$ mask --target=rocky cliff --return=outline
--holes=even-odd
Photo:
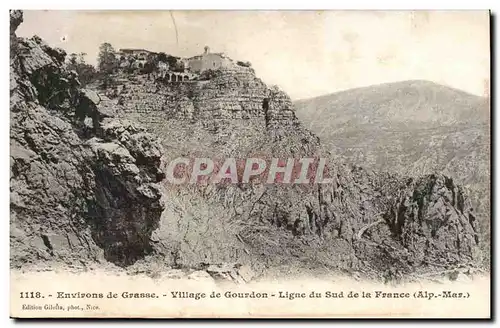
[[[195,266],[199,263],[239,262],[248,263],[255,268],[262,266],[269,270],[301,272],[305,271],[340,269],[348,271],[383,272],[397,267],[402,273],[431,268],[444,259],[450,267],[477,260],[477,223],[471,208],[465,199],[464,191],[445,176],[431,175],[415,180],[388,174],[377,174],[354,166],[337,163],[336,158],[322,151],[317,137],[304,128],[296,116],[289,97],[279,89],[266,86],[253,72],[240,68],[219,71],[211,80],[179,84],[165,83],[142,76],[116,75],[114,91],[98,90],[101,94],[113,94],[111,101],[121,117],[143,122],[152,133],[159,135],[169,160],[181,156],[221,158],[253,156],[267,158],[310,157],[329,156],[330,164],[329,171],[334,179],[333,184],[306,186],[270,185],[164,186],[170,197],[159,228],[155,233],[158,254],[162,254],[162,261],[182,266]]]
[[[10,147],[11,185],[11,267],[21,267],[53,262],[59,262],[76,265],[107,260],[118,265],[126,265],[147,254],[150,249],[150,234],[157,226],[163,207],[158,183],[163,177],[160,168],[160,148],[153,136],[130,124],[123,124],[101,114],[97,108],[98,96],[91,91],[79,89],[77,75],[62,68],[66,52],[60,49],[53,49],[36,36],[30,39],[22,39],[15,36],[15,29],[22,21],[22,12],[11,11],[10,91],[11,129]]]
[[[248,267],[263,277],[280,277],[301,274],[327,275],[338,270],[380,278],[385,274],[408,275],[440,268],[474,264],[477,259],[477,238],[475,217],[461,188],[447,177],[436,175],[413,179],[371,172],[356,166],[337,163],[334,157],[322,153],[318,138],[302,126],[295,114],[290,99],[283,91],[266,86],[253,72],[242,67],[219,71],[210,80],[185,83],[165,83],[144,75],[139,76],[120,74],[113,76],[114,84],[102,89],[96,84],[93,91],[79,89],[76,76],[62,68],[63,52],[52,49],[36,38],[25,40],[14,37],[15,51],[11,57],[11,241],[13,266],[50,261],[71,263],[106,260],[117,265],[142,269],[157,264],[182,268],[205,267],[227,262]],[[235,157],[286,158],[330,156],[328,171],[333,180],[331,184],[292,185],[259,183],[176,185],[166,183],[162,171],[166,162],[180,156],[220,158]],[[136,126],[138,121],[146,130]]]
[[[379,171],[383,170],[406,176],[417,176],[439,172],[453,178],[454,181],[464,186],[473,203],[480,226],[483,252],[488,253],[490,246],[490,185],[491,181],[490,162],[490,112],[489,99],[477,96],[455,89],[427,81],[417,80],[383,84],[348,90],[315,98],[296,101],[295,106],[297,114],[307,127],[321,138],[322,146],[338,156],[340,161],[360,163],[366,168]]]

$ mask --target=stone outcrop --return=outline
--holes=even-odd
[[[127,265],[147,253],[150,234],[159,220],[163,205],[157,183],[163,178],[160,168],[160,147],[153,136],[130,124],[121,123],[97,111],[96,98],[92,91],[80,90],[77,76],[63,68],[64,51],[51,48],[36,36],[30,39],[21,39],[12,35],[22,19],[22,12],[11,10],[11,42],[16,43],[12,50],[10,67],[11,151],[11,266],[16,267],[51,262],[79,265],[91,262],[107,260],[118,265]]]
[[[250,71],[243,68],[237,68],[218,70],[212,79],[205,81],[194,81],[184,84],[167,84],[154,81],[145,77],[137,77],[132,81],[117,79],[119,90],[117,94],[124,106],[126,111],[147,113],[154,117],[156,111],[170,118],[207,120],[222,119],[241,119],[245,120],[259,118],[264,118],[269,125],[276,124],[280,121],[287,122],[291,121],[295,118],[290,98],[282,91],[276,88],[270,88],[265,84]],[[146,93],[150,97],[143,97]]]
[[[227,156],[245,156],[258,153],[270,156],[279,153],[296,156],[304,155],[304,151],[312,154],[318,149],[319,139],[301,126],[292,109],[292,102],[284,92],[275,87],[267,87],[251,70],[237,66],[235,68],[218,70],[210,80],[178,84],[166,83],[149,78],[145,75],[134,76],[119,74],[114,77],[115,84],[105,90],[99,90],[100,95],[110,97],[118,109],[117,116],[143,123],[151,131],[159,136],[164,146],[168,148],[178,144],[180,140],[191,139],[206,146],[200,148],[208,152],[213,148],[219,154]],[[177,156],[178,152],[169,152],[167,156]],[[260,149],[260,145],[265,145],[266,149]]]
[[[92,229],[94,240],[104,251],[105,258],[114,263],[131,264],[152,250],[150,238],[152,231],[156,229],[163,209],[163,204],[160,200],[162,195],[158,183],[165,177],[159,168],[161,163],[161,149],[156,139],[150,135],[131,125],[111,121],[103,124],[100,130],[100,138],[94,137],[87,142],[93,153],[93,159],[92,168],[95,175],[94,200],[88,204],[88,211],[86,215]]]
[[[412,256],[412,261],[417,265],[437,263],[442,266],[473,262],[476,255],[478,240],[477,227],[478,223],[462,188],[454,184],[453,180],[445,176],[439,175],[430,175],[415,181],[411,178],[407,187],[401,195],[392,205],[390,210],[387,214],[388,223],[392,233],[399,239],[403,247],[407,249]]]

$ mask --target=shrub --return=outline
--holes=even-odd
[[[237,65],[244,67],[249,67],[249,68],[253,65],[248,61],[245,62],[241,61],[237,61]]]
[[[199,80],[209,80],[214,78],[219,75],[219,71],[217,70],[207,69],[209,70],[203,71],[200,75]]]
[[[69,71],[74,71],[78,74],[80,83],[83,87],[95,80],[97,76],[97,73],[95,67],[85,62],[85,58],[86,54],[82,53],[77,54],[75,53],[70,54],[68,62],[66,64],[66,69]]]

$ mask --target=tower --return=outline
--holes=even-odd
[[[210,51],[210,50],[209,46],[205,46],[204,49],[204,54],[208,54]]]

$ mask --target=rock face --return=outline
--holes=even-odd
[[[105,259],[114,263],[131,264],[151,251],[150,238],[152,231],[156,229],[163,209],[160,189],[157,183],[165,177],[159,168],[161,163],[161,153],[159,144],[155,138],[132,125],[115,124],[117,122],[104,122],[101,127],[100,138],[95,137],[89,140],[88,144],[93,151],[94,161],[92,166],[95,182],[94,192],[95,200],[88,205],[87,219],[90,221],[93,232],[93,237],[98,246],[103,247]]]
[[[211,150],[220,155],[245,156],[251,153],[265,153],[270,156],[269,149],[258,149],[262,145],[271,146],[274,154],[284,147],[283,154],[299,155],[305,151],[312,153],[316,150],[319,139],[301,126],[292,109],[292,102],[284,92],[276,88],[269,88],[247,68],[237,66],[231,69],[219,70],[211,80],[178,84],[157,82],[145,75],[134,76],[124,75],[116,75],[113,90],[101,90],[101,94],[110,96],[117,107],[117,115],[132,120],[141,122],[151,131],[158,135],[166,148],[181,147],[190,150],[203,149],[207,154]],[[183,140],[185,144],[191,142],[198,145],[183,145],[179,140]],[[177,156],[177,152],[169,152],[167,156]],[[288,134],[289,129],[295,133]]]
[[[302,100],[295,102],[297,115],[309,129],[320,137],[324,148],[329,150],[345,162],[360,163],[366,168],[380,171],[385,170],[405,176],[418,176],[439,172],[448,176],[465,187],[475,209],[482,238],[482,248],[485,253],[489,253],[490,241],[490,185],[491,181],[490,162],[490,110],[489,99],[426,81],[404,81],[348,90],[315,98]]]
[[[97,105],[87,91],[79,90],[77,76],[63,68],[64,51],[50,48],[39,38],[24,39],[16,38],[13,34],[22,19],[22,12],[11,10],[11,42],[16,43],[12,49],[10,68],[11,148],[11,264],[14,268],[42,262],[60,262],[70,264],[107,260],[119,265],[129,264],[145,254],[149,248],[149,237],[159,220],[163,207],[157,182],[163,178],[160,168],[160,147],[153,137],[142,130],[104,117],[97,112]]]
[[[473,211],[461,187],[455,185],[452,179],[441,175],[430,175],[416,181],[409,179],[406,189],[392,205],[386,216],[389,227],[392,233],[400,239],[402,246],[406,248],[412,256],[412,260],[418,265],[437,263],[444,266],[473,260],[478,245],[477,221]]]
[[[337,163],[333,157],[329,157],[328,172],[333,182],[329,184],[292,185],[276,183],[170,185],[165,181],[163,171],[164,164],[177,157],[241,158],[256,157],[265,159],[274,158],[328,157],[322,153],[318,138],[302,126],[295,115],[290,98],[279,89],[267,86],[245,67],[219,71],[209,80],[174,84],[155,81],[146,76],[117,75],[109,89],[81,90],[76,76],[62,67],[64,52],[49,47],[36,37],[26,40],[13,37],[17,50],[11,58],[11,244],[13,266],[50,261],[73,263],[106,260],[117,265],[142,268],[154,263],[180,268],[197,268],[233,281],[244,282],[259,276],[288,276],[296,274],[330,275],[332,271],[357,272],[378,277],[385,272],[413,273],[435,267],[434,259],[450,267],[476,261],[477,236],[474,218],[461,189],[445,176],[427,176],[415,181],[385,173],[379,174],[354,166]],[[131,122],[142,122],[144,129]]]

